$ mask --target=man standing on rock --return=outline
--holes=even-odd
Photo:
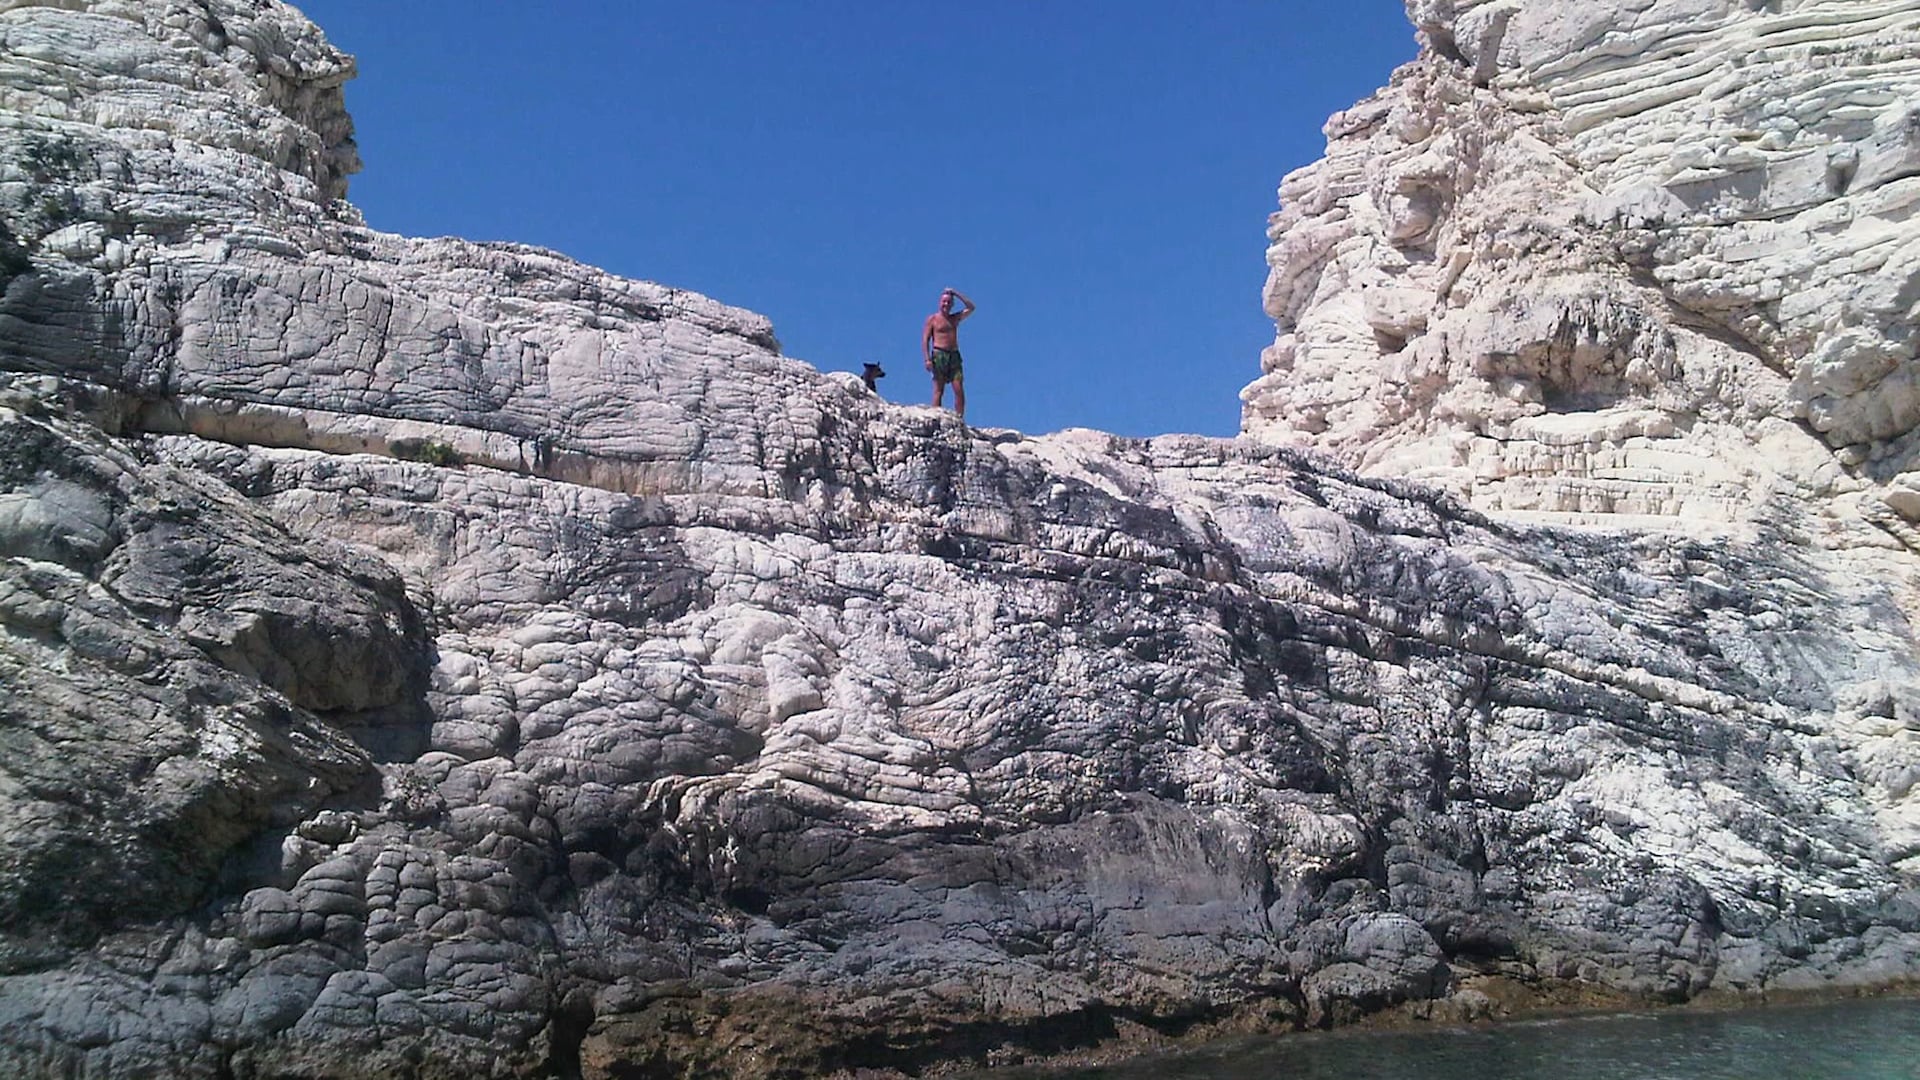
[[[942,407],[946,384],[953,384],[956,414],[964,420],[965,401],[961,355],[958,348],[957,325],[975,311],[974,303],[955,289],[947,288],[942,291],[937,311],[926,319],[923,334],[923,352],[926,368],[933,376],[933,407]],[[956,312],[953,308],[956,299],[965,306]]]

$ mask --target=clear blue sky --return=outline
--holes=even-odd
[[[1321,156],[1325,117],[1366,97],[1417,51],[1399,0],[1107,0],[1003,0],[933,5],[915,0],[575,0],[543,4],[489,0],[294,0],[361,64],[346,93],[366,165],[349,194],[375,228],[405,234],[535,243],[624,275],[689,289],[769,315],[787,354],[829,371],[882,363],[886,398],[925,401],[930,386],[919,362],[919,330],[945,284],[971,294],[981,310],[962,330],[971,423],[1037,432],[1082,425],[1130,435],[1236,432],[1239,389],[1258,375],[1258,354],[1274,332],[1260,308],[1267,217],[1282,175]]]

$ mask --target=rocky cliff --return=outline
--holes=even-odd
[[[1920,198],[1920,7],[1901,0],[1658,0],[1577,4],[1536,0],[1408,0],[1425,49],[1380,94],[1329,121],[1327,158],[1286,178],[1272,226],[1266,304],[1280,331],[1244,401],[1244,432],[1269,442],[1318,447],[1371,474],[1421,477],[1484,509],[1572,523],[1724,531],[1763,521],[1817,545],[1920,551],[1920,375],[1913,334],[1920,277],[1920,235],[1911,223]]]
[[[1803,521],[1874,481],[1835,456],[1831,500],[1795,487],[1806,516],[1747,514],[1737,530],[1557,530],[1475,510],[1454,495],[1257,439],[1028,437],[878,400],[782,355],[765,319],[678,290],[615,278],[540,250],[378,234],[341,199],[357,160],[340,91],[353,65],[279,0],[0,2],[0,743],[0,1063],[24,1075],[228,1077],[802,1075],[1044,1052],[1139,1032],[1334,1023],[1383,1008],[1472,1017],[1565,986],[1638,998],[1884,984],[1920,971],[1919,671],[1903,595],[1842,518],[1831,544]],[[1609,12],[1557,61],[1525,50],[1529,14],[1600,10],[1539,2],[1514,11],[1421,12],[1430,48],[1383,99],[1336,125],[1319,209],[1284,230],[1277,249],[1346,229],[1326,251],[1391,248],[1365,231],[1366,139],[1495,130],[1477,153],[1569,158],[1526,128],[1572,115],[1522,76],[1621,52],[1611,30],[1664,7]],[[1492,264],[1466,259],[1425,325],[1532,296],[1541,310],[1610,312],[1620,296],[1650,306],[1585,352],[1517,315],[1471,323],[1512,356],[1575,357],[1651,394],[1696,394],[1691,341],[1713,341],[1733,376],[1756,358],[1702,313],[1677,322],[1656,271],[1616,263],[1601,226],[1539,219],[1536,242],[1582,253],[1591,271],[1498,295]],[[1298,297],[1357,312],[1374,365],[1386,347],[1364,303],[1331,253]],[[1278,273],[1271,295],[1298,340],[1308,320]],[[1427,195],[1430,232],[1464,206]],[[1380,439],[1432,435],[1376,423]]]

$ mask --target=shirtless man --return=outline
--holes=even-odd
[[[964,420],[965,402],[961,354],[958,349],[957,325],[975,311],[974,303],[956,290],[948,288],[941,292],[938,310],[926,320],[923,332],[923,351],[926,369],[933,375],[933,407],[942,407],[946,384],[953,384],[956,414]],[[955,299],[965,306],[962,310],[953,311]]]

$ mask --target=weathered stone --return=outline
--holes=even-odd
[[[339,199],[355,162],[339,89],[352,64],[276,0],[0,4],[1,223],[23,252],[0,301],[0,1064],[24,1075],[790,1075],[990,1057],[1008,1043],[1047,1051],[1117,1036],[1124,1023],[1333,1022],[1396,1004],[1475,1018],[1501,1006],[1469,981],[1581,982],[1622,998],[1872,984],[1913,977],[1920,954],[1920,746],[1909,558],[1890,538],[1914,501],[1875,464],[1900,456],[1899,351],[1899,269],[1784,240],[1749,254],[1818,297],[1865,273],[1836,337],[1794,298],[1715,305],[1705,281],[1737,262],[1701,213],[1759,244],[1759,213],[1816,215],[1904,191],[1900,126],[1876,113],[1675,161],[1659,217],[1589,199],[1662,172],[1644,148],[1688,141],[1695,95],[1644,103],[1660,123],[1638,135],[1604,80],[1660,85],[1624,45],[1671,32],[1679,6],[1414,4],[1430,48],[1384,96],[1331,120],[1329,161],[1288,181],[1268,299],[1283,325],[1242,441],[971,430],[935,410],[890,405],[784,357],[762,317],[527,248],[378,235]],[[1897,81],[1901,48],[1834,4],[1807,3],[1807,34],[1845,46],[1834,63]],[[1409,480],[1372,478],[1263,440],[1304,436],[1367,470],[1438,478],[1500,517]],[[1772,14],[1709,3],[1710,35],[1779,26]],[[1614,524],[1608,532],[1538,529],[1512,519],[1527,506]],[[1855,443],[1851,463],[1797,424],[1799,399]],[[1785,39],[1761,79],[1794,79],[1802,45]]]
[[[1851,546],[1868,565],[1889,534],[1910,547],[1918,536],[1879,506],[1904,498],[1885,485],[1913,465],[1920,401],[1912,326],[1920,242],[1909,213],[1920,191],[1920,128],[1911,123],[1920,14],[1903,5],[1810,0],[1781,5],[1722,0],[1583,5],[1542,0],[1408,0],[1428,49],[1371,100],[1329,122],[1327,157],[1285,178],[1271,236],[1266,304],[1280,331],[1244,401],[1243,431],[1262,440],[1326,449],[1357,469],[1439,483],[1485,511],[1572,524],[1717,533],[1767,522],[1811,543]]]

